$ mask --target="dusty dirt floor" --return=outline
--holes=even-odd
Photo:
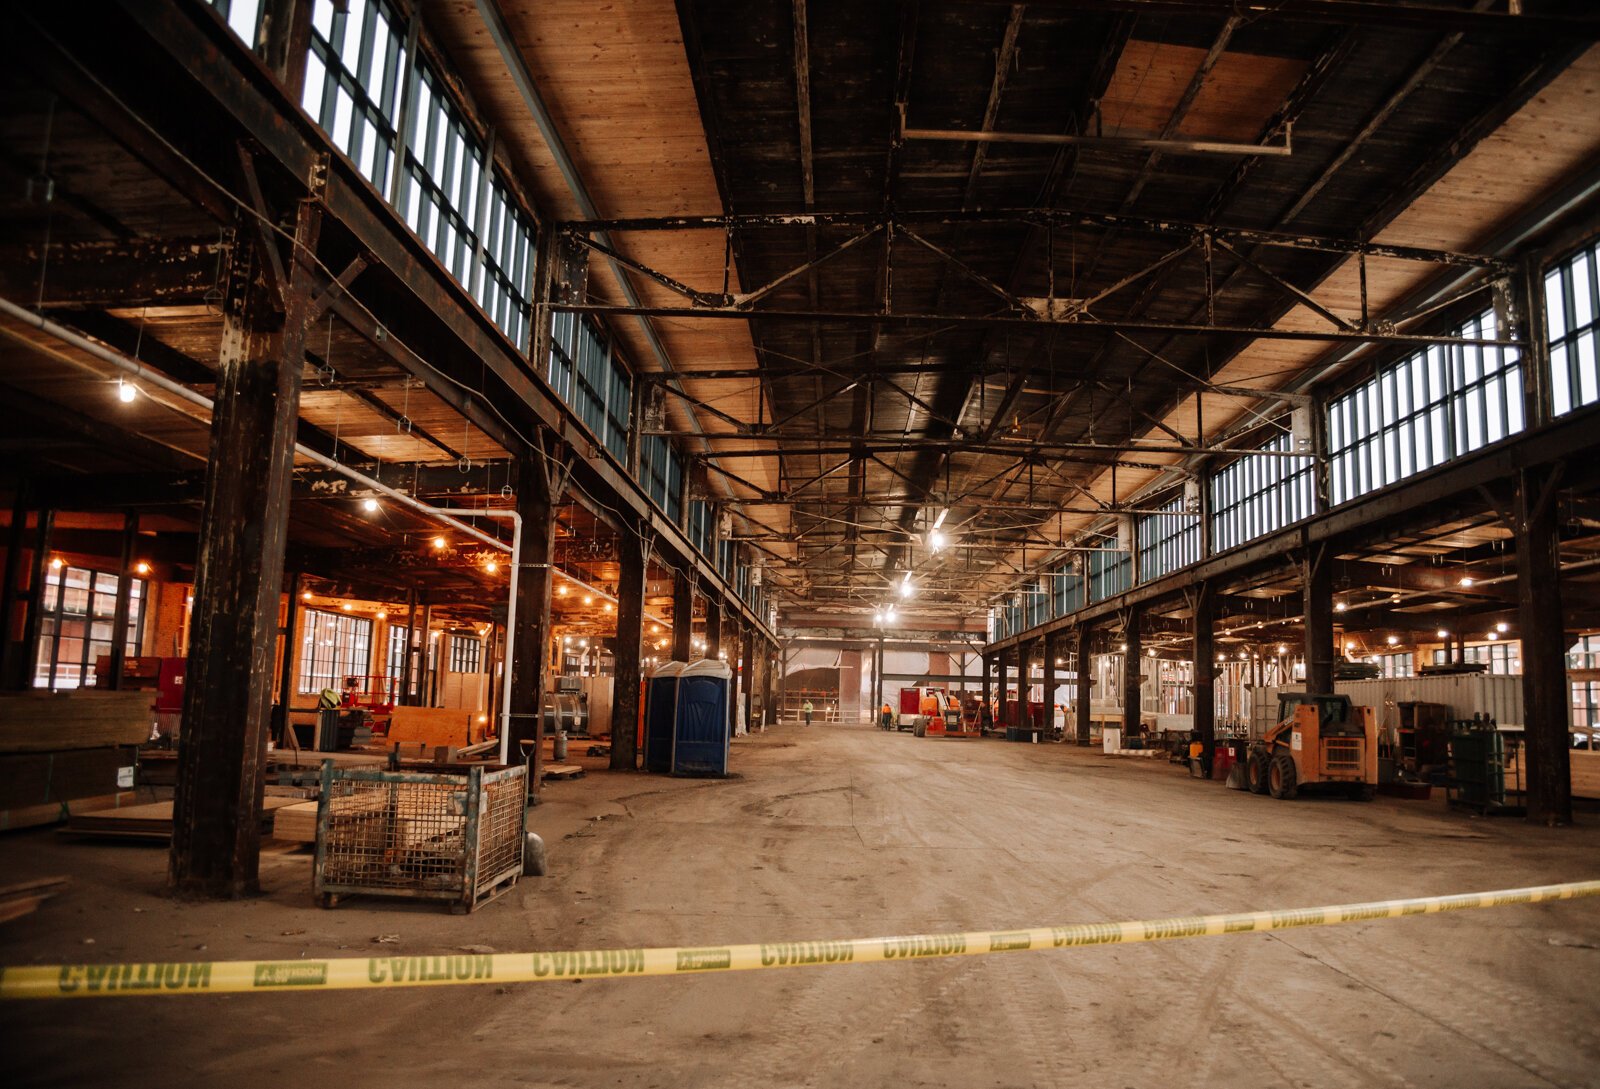
[[[1252,935],[981,957],[704,976],[348,992],[21,1002],[0,1010],[0,1085],[520,1085],[686,1089],[710,1086],[1304,1086],[1600,1086],[1600,900]],[[62,841],[50,831],[0,836],[0,872],[11,878],[68,872],[74,885],[31,917],[0,926],[0,964],[401,955],[750,942],[996,928],[1301,906],[1600,877],[1600,819],[1559,831],[1449,812],[1441,802],[1274,801],[1191,780],[1180,769],[1062,746],[928,740],[861,727],[783,726],[734,745],[735,779],[703,782],[607,772],[552,786],[535,822],[550,843],[552,871],[466,918],[431,907],[353,900],[327,911],[312,905],[307,855],[277,851],[263,858],[264,896],[241,904],[176,904],[162,894],[165,854],[158,848]]]

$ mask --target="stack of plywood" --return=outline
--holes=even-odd
[[[438,747],[463,747],[483,740],[487,725],[477,723],[477,714],[473,711],[455,708],[396,707],[391,717],[387,737],[389,744],[402,743],[406,751],[415,746],[426,752]]]
[[[164,840],[170,839],[173,831],[173,801],[164,801],[71,814],[68,820],[66,831],[73,834],[125,838]],[[296,804],[293,798],[269,797],[263,799],[262,823],[264,832],[271,829],[276,812]]]
[[[116,805],[121,791],[132,787],[137,747],[151,735],[153,693],[81,690],[69,693],[32,692],[0,695],[0,828],[18,828],[61,821],[71,811]]]
[[[112,691],[80,690],[69,693],[19,693],[0,696],[0,752],[15,753],[88,749],[141,744],[151,736],[153,717],[153,695],[147,691]]]
[[[447,793],[430,796],[420,807],[410,798],[398,817],[391,818],[389,792],[381,790],[364,792],[353,796],[334,798],[331,802],[330,825],[338,826],[372,823],[376,825],[392,821],[394,828],[384,830],[383,840],[391,846],[411,846],[457,829],[464,819],[454,808]],[[295,802],[277,810],[273,834],[275,838],[291,842],[314,843],[317,837],[318,801]]]

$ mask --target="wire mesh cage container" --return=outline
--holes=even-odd
[[[527,770],[525,766],[447,766],[401,771],[337,767],[325,762],[318,811],[313,887],[323,906],[332,907],[343,896],[356,894],[447,901],[455,913],[466,913],[512,887],[522,873]]]

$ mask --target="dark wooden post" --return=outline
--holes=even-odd
[[[1020,643],[1015,643],[1009,652],[1002,650],[999,660],[999,675],[998,679],[1000,712],[998,726],[1014,726],[1018,724],[1014,721],[1013,702],[1009,697],[1010,687],[1010,673],[1016,668],[1016,664],[1020,661],[1021,647]]]
[[[560,501],[562,467],[540,450],[529,450],[519,458],[515,505],[521,519],[521,548],[517,557],[518,573],[513,661],[508,666],[511,697],[508,761],[527,761],[531,752],[528,790],[530,802],[536,803],[541,789],[542,757],[541,734],[550,650],[550,608],[553,584],[552,562],[556,524],[555,509]]]
[[[273,682],[271,668],[282,587],[294,449],[308,313],[315,284],[314,259],[320,227],[320,204],[310,198],[299,203],[286,284],[280,284],[283,313],[277,313],[265,255],[242,246],[235,250],[224,298],[223,328],[197,562],[169,867],[169,884],[178,894],[215,898],[239,897],[257,891],[263,761]]]
[[[1334,635],[1333,629],[1332,564],[1325,546],[1308,546],[1302,562],[1303,608],[1305,628],[1306,690],[1313,694],[1333,693]]]
[[[47,592],[46,580],[49,567],[54,525],[54,511],[41,509],[37,513],[21,658],[17,672],[17,688],[32,688],[35,665],[38,660]]]
[[[991,677],[993,661],[989,655],[981,655],[981,684],[979,722],[981,724],[985,712],[991,704],[992,698],[992,688]]]
[[[1055,639],[1047,633],[1041,640],[1042,655],[1044,720],[1042,726],[1047,736],[1053,735],[1054,729],[1056,680]]]
[[[131,609],[131,594],[135,561],[134,557],[139,521],[139,515],[132,510],[125,512],[119,579],[112,628],[113,634],[109,665],[110,669],[109,688],[120,691],[125,677],[126,663],[127,630]]]
[[[763,691],[764,724],[775,725],[779,720],[774,690],[775,682],[774,675],[777,665],[779,650],[778,644],[774,642],[763,649],[763,658],[765,665],[763,671]]]
[[[19,597],[18,586],[25,543],[30,491],[28,483],[24,479],[17,487],[8,530],[3,578],[0,588],[0,688],[20,688],[25,686],[19,678],[25,674],[18,666],[24,643],[15,638],[18,633],[15,623],[16,605]]]
[[[407,588],[407,606],[406,631],[399,700],[401,704],[409,706],[414,704],[413,686],[415,677],[414,658],[415,654],[417,593],[415,585]],[[506,677],[504,683],[508,683],[511,662],[506,664]]]
[[[1123,736],[1125,740],[1137,734],[1141,724],[1141,693],[1142,655],[1140,617],[1136,610],[1130,612],[1124,632],[1125,647],[1123,689]]]
[[[756,642],[754,624],[746,624],[742,649],[742,664],[740,674],[743,695],[745,719],[747,730],[753,730],[757,727],[753,715],[756,668],[755,661]]]
[[[1076,741],[1081,748],[1091,745],[1092,721],[1092,674],[1091,669],[1092,629],[1086,625],[1078,627],[1077,635],[1076,688]]]
[[[687,662],[691,655],[693,632],[693,586],[686,571],[674,571],[673,582],[672,660]]]
[[[647,567],[647,543],[636,534],[625,530],[618,536],[619,574],[616,636],[614,648],[614,687],[609,765],[612,769],[635,770],[642,673],[640,663]]]
[[[721,649],[721,631],[722,623],[720,603],[714,598],[707,594],[705,612],[705,658],[717,658]]]
[[[1202,582],[1195,587],[1193,602],[1193,691],[1193,718],[1195,738],[1203,747],[1201,758],[1204,777],[1210,778],[1215,739],[1215,692],[1214,685],[1215,663],[1214,626],[1215,615],[1214,596],[1209,584]]]
[[[287,600],[284,626],[279,630],[282,637],[282,658],[280,664],[277,725],[280,730],[280,741],[287,743],[290,729],[290,709],[293,695],[294,663],[296,644],[296,631],[300,599],[300,573],[290,574],[287,589]]]
[[[1571,690],[1567,675],[1566,640],[1560,590],[1559,522],[1556,498],[1560,471],[1544,472],[1521,470],[1516,477],[1513,519],[1519,592],[1519,625],[1521,629],[1525,742],[1527,753],[1527,820],[1551,826],[1572,823],[1568,714]]]

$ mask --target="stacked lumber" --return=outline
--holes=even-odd
[[[1570,753],[1571,759],[1571,787],[1573,795],[1593,799],[1600,799],[1600,751],[1586,750],[1574,750]]]
[[[275,815],[273,833],[274,838],[290,842],[315,843],[316,835],[317,815],[319,803],[313,800],[293,803],[276,811]]]
[[[6,922],[31,913],[45,900],[65,890],[69,882],[68,877],[56,876],[9,884],[0,888],[0,922]]]
[[[466,746],[482,740],[486,727],[476,723],[477,714],[473,711],[456,708],[430,708],[403,706],[395,708],[390,719],[386,740],[391,744],[397,742],[422,745],[424,750],[442,746]]]
[[[74,813],[69,817],[65,831],[77,835],[164,841],[171,838],[173,827],[173,801],[164,801],[102,810]],[[293,798],[267,797],[263,801],[262,825],[264,830],[270,830],[276,811],[298,803]]]
[[[0,752],[17,753],[58,751],[142,744],[152,735],[153,695],[150,691],[102,691],[85,689],[66,693],[33,692],[0,694]]]
[[[374,839],[381,839],[388,847],[409,847],[457,830],[465,821],[445,793],[430,793],[419,806],[417,794],[402,800],[398,816],[391,817],[391,800],[388,791],[380,789],[331,800],[330,826],[342,831],[369,824]],[[277,810],[272,834],[277,839],[291,842],[314,843],[317,837],[318,801],[291,803]]]

